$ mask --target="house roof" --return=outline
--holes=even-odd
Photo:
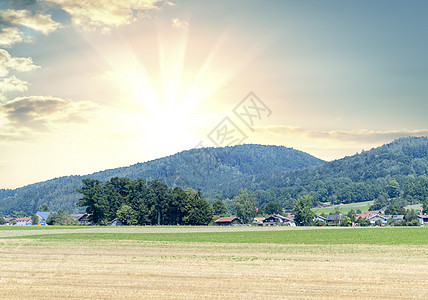
[[[50,213],[51,212],[38,212],[35,214],[37,214],[43,218],[45,220],[49,217]]]
[[[327,216],[327,220],[334,221],[343,219],[346,215],[347,217],[347,214],[336,215],[330,214]]]
[[[358,216],[366,219],[371,216],[374,215],[378,214],[381,212],[378,210],[374,211],[364,211],[359,214],[358,215]]]
[[[385,218],[389,219],[391,218],[395,220],[402,220],[404,219],[404,215],[384,215]]]
[[[274,215],[278,218],[282,219],[282,220],[287,222],[291,221],[295,221],[290,217],[288,216],[286,217],[279,214]]]
[[[221,217],[214,222],[216,223],[221,223],[232,222],[236,219],[240,220],[239,218],[235,217]]]
[[[70,214],[70,217],[75,220],[77,220],[84,216],[84,214]]]
[[[272,222],[270,221],[268,220],[275,219],[279,219],[283,222],[294,222],[294,220],[288,217],[285,217],[279,214],[276,214],[272,215],[263,220],[263,222],[267,223],[268,222]]]
[[[16,221],[27,221],[31,220],[31,217],[23,217],[21,218],[17,218]]]
[[[255,217],[254,220],[261,221],[262,221],[266,218],[262,217]]]
[[[319,215],[316,215],[315,218],[321,219],[325,221],[328,219],[324,217]]]
[[[372,219],[376,217],[378,217],[386,220],[387,218],[387,217],[382,215],[376,214],[374,215],[373,215],[367,218],[368,219]]]

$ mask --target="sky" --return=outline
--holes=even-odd
[[[275,1],[231,0],[0,0],[0,188],[13,188],[66,175],[79,175],[151,160],[192,148],[247,143],[282,145],[304,151],[325,160],[334,160],[382,145],[402,136],[428,136],[428,84],[428,2],[423,0],[398,1],[394,0],[281,0]]]

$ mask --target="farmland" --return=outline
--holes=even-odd
[[[273,297],[280,298],[337,298],[371,298],[375,297],[402,298],[427,298],[428,275],[420,270],[428,268],[428,228],[394,228],[306,229],[281,227],[271,228],[243,227],[230,228],[198,227],[125,227],[121,228],[91,227],[52,227],[48,230],[4,230],[3,225],[0,229],[0,267],[1,277],[0,294],[11,299],[34,298],[136,298],[201,299],[222,299],[228,297],[240,299]]]

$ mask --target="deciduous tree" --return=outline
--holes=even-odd
[[[252,221],[256,215],[257,211],[255,196],[254,194],[249,194],[247,190],[248,189],[241,189],[238,195],[234,197],[234,207],[235,205],[236,214],[244,223],[248,223],[252,222]]]
[[[312,225],[313,219],[315,214],[314,213],[311,208],[312,208],[312,198],[306,195],[301,197],[294,202],[294,207],[293,212],[295,216],[296,225],[301,226],[308,226]]]

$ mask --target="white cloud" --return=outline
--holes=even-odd
[[[7,47],[10,47],[15,43],[23,41],[22,32],[20,32],[18,28],[10,27],[11,28],[6,28],[0,29],[0,45]]]
[[[98,30],[105,33],[109,32],[112,28],[129,24],[144,16],[144,12],[161,9],[164,6],[170,6],[175,4],[169,1],[149,0],[84,0],[78,2],[74,0],[47,0],[47,1],[59,4],[72,18],[72,23],[88,31],[93,31]]]
[[[52,20],[50,15],[40,14],[33,14],[27,10],[17,10],[10,9],[6,10],[0,10],[0,18],[5,22],[11,25],[28,27],[34,30],[42,33],[46,35],[56,30],[60,25],[60,24]],[[15,35],[16,37],[16,30]]]
[[[0,79],[0,91],[1,93],[12,92],[16,91],[23,92],[27,90],[28,82],[19,79],[14,76],[10,76],[2,79]],[[3,99],[4,101],[4,97],[2,97]]]
[[[180,29],[184,29],[188,27],[188,25],[189,25],[187,21],[182,20],[178,18],[175,18],[171,20],[171,25],[173,28]]]
[[[27,58],[19,57],[12,57],[6,50],[2,49],[0,49],[0,77],[3,77],[8,75],[10,70],[15,70],[21,72],[28,72],[40,68],[40,66],[34,65],[34,64],[31,57]]]

